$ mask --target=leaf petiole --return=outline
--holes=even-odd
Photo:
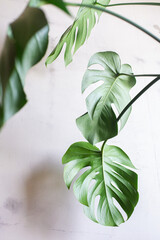
[[[134,102],[136,102],[137,99],[142,95],[152,86],[159,80],[160,80],[160,75],[157,76],[157,77],[148,84],[134,97],[126,106],[122,111],[117,118],[117,123],[123,115],[128,109],[128,108],[132,106]],[[103,152],[104,147],[107,141],[108,140],[104,141],[101,148],[101,152]],[[138,76],[143,76],[141,75],[140,75]],[[136,76],[135,74],[134,76]],[[150,76],[149,74],[148,76]]]
[[[150,5],[155,6],[160,6],[160,3],[154,2],[133,2],[131,3],[120,3],[114,4],[110,4],[106,7],[113,7],[120,6],[135,5],[148,5],[152,6]]]
[[[133,105],[134,102],[143,94],[153,85],[159,80],[160,80],[160,76],[157,77],[148,84],[134,97],[126,106],[122,111],[117,118],[117,123],[123,115],[128,109],[131,105]]]
[[[131,76],[136,77],[156,77],[160,76],[160,74],[137,74],[133,75],[135,74],[132,75],[124,73],[120,73],[119,75]]]

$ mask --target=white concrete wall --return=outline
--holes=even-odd
[[[110,142],[123,148],[129,156],[138,170],[140,200],[134,212],[129,221],[117,228],[106,227],[93,223],[83,213],[82,206],[75,198],[72,190],[68,191],[63,181],[63,167],[61,163],[61,159],[64,153],[73,142],[84,140],[75,123],[76,118],[85,112],[85,103],[80,91],[81,80],[89,59],[96,51],[115,51],[121,56],[122,62],[131,64],[135,73],[160,73],[160,45],[140,31],[113,17],[103,14],[98,25],[94,29],[88,41],[77,53],[74,57],[74,61],[65,69],[62,54],[47,70],[44,65],[45,58],[36,66],[30,70],[27,76],[25,90],[29,101],[27,105],[7,123],[0,133],[0,240],[101,240],[142,240],[156,240],[160,239],[160,157],[160,82],[152,87],[149,92],[136,102],[129,120],[122,132]],[[141,24],[160,37],[160,7],[129,6],[113,8],[118,12]],[[21,12],[25,6],[27,1],[17,0],[0,0],[0,52],[2,48],[8,23],[14,20]],[[44,6],[45,11],[50,23],[50,40],[49,53],[57,42],[60,36],[72,20],[59,10],[50,6]],[[132,91],[132,97],[146,84],[152,79],[138,78],[136,87]],[[71,8],[74,14],[76,9]],[[113,2],[120,2],[119,0]]]

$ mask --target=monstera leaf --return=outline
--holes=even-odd
[[[115,146],[110,146],[105,144],[101,152],[98,148],[86,142],[79,142],[72,145],[64,155],[62,160],[63,164],[66,164],[64,170],[64,179],[67,186],[69,189],[73,180],[80,170],[84,168],[84,172],[78,178],[74,183],[73,187],[75,195],[79,202],[84,205],[84,211],[87,216],[92,220],[103,225],[110,226],[117,226],[125,221],[124,216],[123,217],[125,211],[128,219],[131,215],[136,205],[138,200],[137,183],[137,174],[129,168],[134,168],[134,167],[127,155],[119,148]],[[96,208],[96,200],[99,196],[98,205]]]
[[[47,48],[48,42],[48,33],[49,27],[43,11],[37,8],[27,7],[20,17],[8,27],[8,32],[0,60],[0,127],[14,114],[18,111],[24,106],[27,101],[24,91],[24,83],[26,74],[29,69],[34,65],[41,60],[45,53]]]
[[[83,45],[86,40],[90,35],[91,31],[95,25],[96,21],[96,14],[97,14],[99,18],[102,13],[103,12],[97,11],[97,10],[84,7],[81,7],[73,24],[65,31],[56,47],[55,48],[47,59],[45,64],[49,64],[53,62],[59,55],[64,45],[66,45],[64,57],[65,63],[67,65],[72,61],[72,57],[75,52]],[[101,3],[104,7],[107,6],[110,1],[111,0],[98,0],[100,1],[94,0],[83,0],[82,3],[84,4],[88,4],[97,6]]]
[[[64,11],[68,14],[69,14],[69,12],[67,8],[66,7],[65,3],[61,0],[30,0],[29,5],[29,6],[34,7],[39,7],[46,4],[51,4],[58,7],[59,8]]]
[[[91,93],[89,95],[86,100],[86,102],[88,113],[84,114],[84,115],[77,119],[77,125],[85,137],[89,142],[93,144],[101,141],[106,140],[117,135],[118,131],[118,127],[117,122],[116,115],[113,109],[113,103],[115,107],[119,114],[128,103],[131,99],[129,94],[129,90],[135,85],[136,81],[132,73],[132,70],[130,66],[126,64],[121,65],[120,57],[114,52],[99,52],[92,56],[89,62],[88,69],[85,74],[83,78],[82,85],[82,93],[90,85],[97,82],[102,81],[103,83]],[[121,129],[125,124],[130,114],[131,108],[129,108],[120,120],[121,122]],[[93,66],[98,63],[104,70],[89,69],[89,67]]]

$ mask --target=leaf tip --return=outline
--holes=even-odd
[[[53,61],[51,56],[48,56],[45,62],[45,66],[47,67],[47,65],[52,63]]]

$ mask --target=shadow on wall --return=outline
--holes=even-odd
[[[54,165],[49,162],[45,162],[45,164],[43,164],[39,167],[32,171],[28,178],[27,178],[25,183],[26,197],[26,204],[27,225],[32,228],[40,232],[44,232],[52,228],[59,228],[59,224],[61,221],[63,213],[62,209],[67,199],[66,194],[65,196],[66,189],[65,185],[63,181],[63,171],[58,168],[58,167]]]

